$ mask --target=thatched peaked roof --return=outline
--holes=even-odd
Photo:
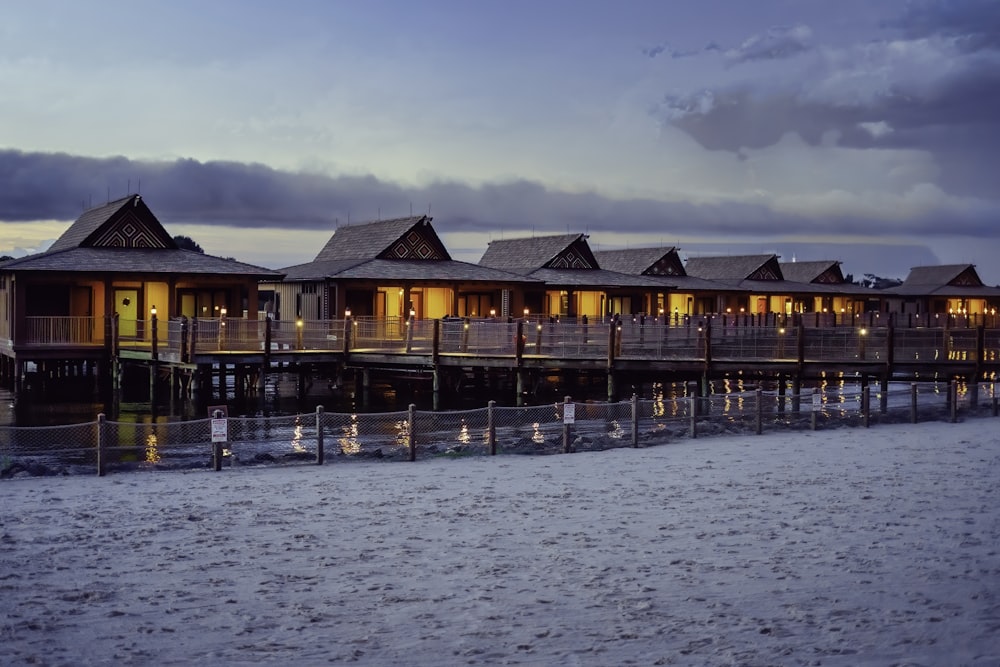
[[[610,270],[635,275],[685,275],[683,265],[677,255],[677,247],[643,247],[637,248],[595,251],[594,255],[602,269]]]
[[[972,264],[955,265],[923,266],[911,268],[909,274],[902,284],[909,286],[916,285],[938,287],[948,286],[981,287],[983,284]]]
[[[541,268],[580,270],[596,270],[599,265],[587,243],[585,234],[555,235],[495,240],[490,242],[484,254],[479,261],[479,265],[526,275]]]
[[[317,262],[351,260],[389,259],[412,260],[451,260],[450,256],[431,225],[431,217],[422,215],[344,226],[337,229],[315,258]]]
[[[252,277],[258,279],[280,279],[282,273],[261,267],[197,252],[180,249],[139,195],[129,196],[85,211],[47,251],[6,261],[0,265],[0,269],[14,271],[105,274],[116,273],[187,274]]]
[[[688,275],[705,279],[730,282],[736,282],[746,280],[784,280],[776,255],[766,255],[689,257],[685,266]]]
[[[834,260],[819,260],[815,261],[778,262],[785,280],[804,283],[827,284],[833,285],[838,284],[843,284],[845,280],[841,268],[841,262]]]
[[[985,286],[972,264],[921,266],[912,268],[904,282],[898,286],[881,290],[881,293],[905,296],[927,296],[973,298],[993,298],[1000,297],[1000,288]]]
[[[53,252],[82,247],[120,247],[177,249],[177,245],[139,195],[134,194],[85,211],[47,250]]]

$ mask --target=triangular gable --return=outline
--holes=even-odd
[[[544,268],[557,269],[592,270],[598,268],[597,262],[583,236],[580,236],[572,243],[561,251],[557,255],[544,265]]]
[[[139,195],[130,195],[124,198],[95,207],[84,212],[49,248],[49,252],[88,247],[177,249],[177,245]]]
[[[845,281],[841,270],[839,264],[836,264],[824,271],[811,282],[821,284],[839,285],[844,283]]]
[[[175,244],[149,210],[143,206],[148,216],[141,215],[142,211],[136,207],[123,208],[82,243],[80,247],[137,248],[157,248],[161,249],[174,248]]]
[[[451,259],[441,241],[429,224],[417,224],[395,241],[392,245],[379,255],[377,259],[404,260],[446,260]]]
[[[643,272],[644,275],[665,276],[687,276],[676,248],[662,257]]]
[[[770,281],[783,280],[776,256],[772,256],[771,258],[748,275],[746,279],[751,280]]]
[[[982,287],[983,284],[973,266],[969,266],[952,280],[948,284],[949,286],[960,287]]]

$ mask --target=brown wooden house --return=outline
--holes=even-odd
[[[150,333],[145,325],[155,311],[159,319],[181,316],[207,318],[220,316],[256,318],[257,281],[281,277],[279,272],[197,252],[180,249],[139,195],[131,195],[85,211],[45,252],[0,263],[0,336],[4,365],[44,360],[82,361],[107,361],[111,318],[117,316],[117,336],[135,341],[149,340]]]
[[[563,234],[491,241],[479,263],[483,266],[512,272],[541,282],[537,286],[526,290],[523,308],[529,312],[553,316],[576,317],[580,316],[597,317],[618,314],[655,314],[661,295],[672,289],[673,277],[625,273],[603,268],[589,246],[586,234]]]
[[[885,302],[885,311],[893,313],[919,315],[926,313],[944,315],[995,315],[1000,306],[1000,287],[992,287],[984,285],[973,264],[912,267],[902,285],[881,290],[879,294]]]
[[[379,319],[407,318],[412,314],[417,319],[435,319],[447,316],[474,317],[509,314],[511,302],[520,302],[524,286],[534,284],[536,280],[470,263],[453,260],[437,235],[428,216],[414,216],[339,227],[311,262],[282,269],[285,276],[283,282],[268,282],[261,285],[261,308],[277,319],[321,320],[342,318],[349,312],[352,317],[369,317]]]

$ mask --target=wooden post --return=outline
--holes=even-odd
[[[416,423],[415,414],[416,408],[415,404],[410,404],[408,408],[408,437],[409,459],[412,462],[416,460]]]
[[[818,420],[818,416],[822,406],[821,397],[817,388],[813,388],[811,400],[811,409],[810,424],[813,431],[817,430]]]
[[[539,321],[536,326],[536,336],[535,355],[542,355],[542,343],[543,325],[541,321]]]
[[[697,398],[693,396],[688,397],[689,405],[690,431],[690,436],[693,440],[697,438]]]
[[[349,315],[344,319],[343,338],[343,344],[342,351],[345,356],[349,353],[352,344],[353,326],[353,317]]]
[[[950,384],[949,388],[950,404],[950,419],[951,423],[957,423],[958,403],[958,389],[957,380],[953,379]]]
[[[631,400],[631,409],[632,419],[631,428],[632,444],[633,448],[639,448],[639,407],[637,394],[633,393]]]
[[[415,317],[412,313],[406,321],[406,327],[405,352],[408,353],[412,352],[415,323]]]
[[[468,318],[464,318],[463,323],[463,328],[460,345],[460,352],[465,353],[468,351],[470,322]]]
[[[221,471],[223,458],[224,444],[222,441],[213,441],[213,467],[216,472]],[[224,418],[224,413],[220,410],[215,410],[213,414],[213,418],[216,419]]]
[[[325,456],[324,447],[324,440],[323,419],[324,407],[320,405],[316,407],[316,421],[317,443],[317,450],[316,461],[317,465],[323,465]]]
[[[190,336],[188,359],[188,363],[193,363],[196,351],[196,343],[198,335],[198,320],[196,317],[191,319]]]
[[[863,424],[866,429],[870,426],[870,388],[867,384],[867,380],[865,377],[865,383],[862,389],[862,408]]]
[[[763,428],[763,393],[761,388],[757,387],[755,391],[755,410],[756,414],[755,419],[755,431],[757,435],[761,435]]]
[[[100,413],[97,417],[97,472],[98,476],[104,476],[106,472],[106,439],[107,435],[106,430],[106,417],[104,413]]]
[[[571,428],[570,423],[566,421],[565,412],[566,407],[571,403],[571,397],[565,395],[563,405],[563,449],[564,453],[572,453],[571,436]]]
[[[495,456],[497,452],[495,413],[496,400],[489,400],[487,408],[487,431],[489,450],[490,456]]]
[[[910,407],[911,423],[916,424],[918,421],[917,398],[918,393],[917,388],[917,383],[913,382],[910,387]]]
[[[1000,416],[1000,399],[999,401],[996,391],[996,384],[994,381],[991,386],[992,402],[992,415],[995,417]]]

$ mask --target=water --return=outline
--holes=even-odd
[[[337,386],[325,378],[318,378],[307,384],[305,394],[299,398],[297,377],[292,374],[274,374],[268,378],[263,400],[256,396],[237,402],[231,376],[225,402],[231,416],[275,416],[313,413],[321,405],[325,411],[350,414],[405,411],[411,403],[423,412],[435,409],[429,381],[403,378],[372,386],[367,404],[352,385]],[[94,422],[102,412],[111,420],[135,423],[155,423],[208,418],[208,406],[223,403],[218,397],[198,404],[192,401],[160,402],[156,405],[126,393],[116,405],[105,405],[92,396],[80,401],[80,396],[94,393],[70,389],[44,394],[26,392],[17,399],[8,389],[0,389],[0,426],[54,426]],[[568,394],[575,402],[607,401],[606,384],[594,381],[572,385],[558,375],[541,379],[524,401],[528,405],[542,405],[559,402]],[[723,411],[736,413],[748,409],[747,404],[758,387],[771,396],[779,391],[775,379],[734,377],[709,383],[712,396],[733,398],[723,403]],[[512,388],[503,385],[491,393],[482,387],[442,393],[437,408],[441,410],[467,410],[485,407],[491,398],[500,406],[516,405],[516,397]],[[858,402],[861,391],[859,380],[849,375],[802,383],[803,402],[810,400],[813,390],[822,392],[825,404]],[[666,402],[695,395],[698,383],[667,381],[636,384],[620,383],[620,398],[627,400],[634,392],[641,398]],[[910,382],[890,383],[887,399],[890,408],[903,408],[909,405]],[[947,382],[920,384],[921,403],[946,401]],[[987,383],[981,386],[979,401],[989,401],[995,392],[994,385]],[[878,383],[871,384],[872,401],[880,400]],[[960,397],[969,392],[965,384],[960,386]],[[786,394],[791,400],[792,390],[788,384]]]

